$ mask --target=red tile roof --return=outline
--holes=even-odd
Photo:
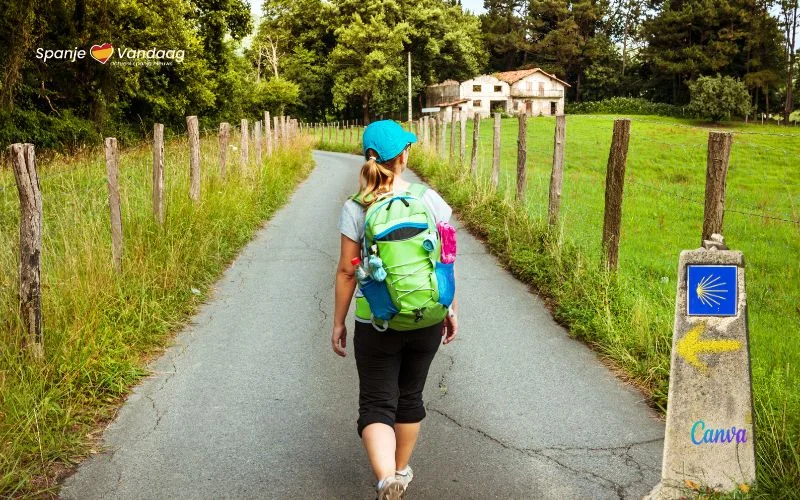
[[[531,69],[519,70],[494,73],[495,77],[500,80],[512,84],[520,80],[537,72],[541,73],[548,77],[557,81],[568,87],[572,87],[569,84],[553,75],[546,72],[538,68],[533,68]]]

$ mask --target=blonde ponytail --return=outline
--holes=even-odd
[[[387,165],[380,164],[376,160],[377,153],[372,150],[367,150],[370,157],[366,163],[362,166],[359,185],[359,194],[365,206],[368,207],[383,195],[392,191],[394,182],[395,174],[393,167],[393,162]]]

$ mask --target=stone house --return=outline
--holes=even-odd
[[[564,102],[565,88],[571,85],[539,68],[530,69],[496,73],[492,75],[481,75],[460,83],[453,80],[430,86],[426,89],[426,105],[430,107],[439,106],[444,113],[446,122],[451,120],[453,109],[459,109],[471,117],[476,112],[480,112],[483,117],[488,117],[493,112],[503,112],[514,115],[524,110],[528,115],[555,115],[564,113]]]

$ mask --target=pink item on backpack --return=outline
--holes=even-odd
[[[440,262],[447,264],[454,262],[456,258],[456,233],[455,228],[448,223],[444,222],[438,222],[437,227],[441,240],[441,253]]]

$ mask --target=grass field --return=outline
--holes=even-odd
[[[528,120],[527,211],[519,215],[512,206],[516,179],[517,118],[502,120],[501,172],[498,196],[491,194],[492,119],[481,121],[478,183],[459,182],[458,169],[412,149],[411,166],[439,189],[471,228],[485,236],[490,246],[516,274],[537,287],[552,303],[555,316],[622,370],[630,380],[651,395],[653,403],[664,412],[666,404],[679,251],[699,247],[702,231],[708,127],[682,119],[633,117],[625,183],[618,280],[610,280],[600,269],[606,163],[612,134],[613,116],[568,115],[562,199],[562,224],[557,235],[548,234],[546,222],[555,119],[542,116]],[[730,248],[743,251],[746,259],[748,309],[757,439],[759,494],[772,498],[800,498],[800,262],[800,129],[755,125],[729,125],[716,128],[734,133],[727,187],[724,235]],[[467,164],[471,154],[472,124],[467,130]]]
[[[239,171],[239,153],[231,146],[228,157],[228,176],[221,178],[217,164],[217,139],[214,133],[202,139],[202,199],[196,206],[189,201],[189,157],[186,137],[170,140],[165,149],[165,181],[166,223],[162,229],[153,220],[151,200],[152,151],[148,145],[125,150],[119,159],[124,243],[123,274],[113,273],[105,168],[102,151],[82,155],[80,159],[48,161],[38,165],[43,202],[42,292],[45,360],[40,364],[27,359],[18,346],[20,328],[17,305],[19,202],[12,172],[0,170],[0,448],[0,497],[53,494],[56,478],[68,468],[68,464],[89,453],[99,434],[98,423],[110,419],[133,383],[145,375],[145,361],[160,351],[206,296],[208,289],[257,229],[285,201],[313,166],[308,139],[301,139],[267,159],[259,169],[252,161],[248,176]]]

